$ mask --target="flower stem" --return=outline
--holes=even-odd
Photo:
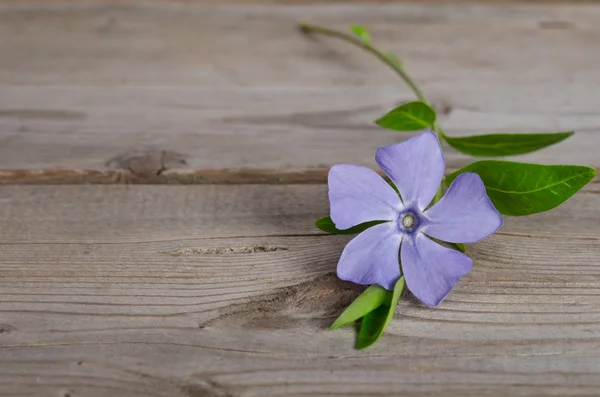
[[[317,33],[341,39],[354,45],[376,56],[381,61],[392,69],[409,87],[420,101],[429,104],[424,94],[413,79],[407,73],[401,65],[392,54],[387,53],[356,37],[351,34],[321,26],[305,23],[300,23],[299,28],[306,33]],[[434,131],[442,137],[445,137],[445,133],[437,121],[433,126]]]
[[[397,63],[386,53],[350,34],[325,27],[304,23],[300,23],[299,26],[302,31],[308,33],[318,33],[338,38],[355,45],[374,55],[380,60],[396,72],[411,89],[420,101],[427,102],[427,101],[423,93],[410,76],[405,71],[402,66]]]

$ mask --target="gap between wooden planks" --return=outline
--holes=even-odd
[[[0,195],[0,395],[219,397],[226,396],[326,396],[517,395],[539,396],[597,395],[600,388],[600,342],[600,281],[600,196],[597,190],[587,188],[556,210],[524,218],[508,218],[500,233],[468,248],[476,266],[438,309],[425,308],[411,297],[403,299],[386,334],[372,349],[362,352],[353,351],[354,330],[326,331],[329,324],[361,289],[337,279],[333,272],[340,252],[350,237],[322,235],[313,225],[313,220],[328,213],[326,185],[144,186],[109,186],[2,186]]]
[[[249,184],[280,185],[311,184],[322,184],[327,183],[327,176],[329,169],[318,168],[299,170],[256,170],[251,169],[197,170],[180,170],[162,171],[162,168],[152,168],[143,172],[134,172],[130,170],[97,171],[91,170],[0,170],[0,185],[103,185],[124,184],[147,185],[226,185]],[[590,183],[588,189],[595,190],[599,188],[600,175],[597,175]],[[381,176],[386,177],[381,170],[376,170]],[[451,169],[446,172],[450,173],[457,170]]]

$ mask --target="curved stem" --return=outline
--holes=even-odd
[[[374,55],[385,64],[395,71],[414,93],[419,100],[429,104],[424,94],[413,79],[408,75],[401,65],[392,54],[388,54],[350,34],[325,27],[306,23],[300,23],[299,28],[306,33],[318,33],[333,37],[339,38],[356,46]],[[446,136],[438,121],[433,126],[434,131],[442,138]]]
[[[426,98],[421,90],[414,81],[397,62],[387,54],[369,44],[364,42],[350,34],[324,27],[305,23],[300,23],[299,26],[302,31],[309,33],[318,33],[338,38],[355,45],[374,55],[380,60],[396,72],[411,89],[420,101],[427,102]]]

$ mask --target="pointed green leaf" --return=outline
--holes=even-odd
[[[404,277],[401,277],[395,285],[391,301],[387,306],[383,305],[363,317],[358,337],[356,348],[361,349],[365,348],[371,345],[380,337],[392,318],[405,285]]]
[[[474,156],[506,156],[523,154],[533,152],[557,143],[571,136],[575,133],[570,131],[568,132],[547,133],[533,134],[496,134],[461,137],[451,137],[445,136],[445,139],[451,147],[461,152]]]
[[[453,243],[452,245],[457,248],[460,252],[464,253],[466,252],[466,248],[465,244],[461,243]]]
[[[431,127],[434,123],[436,119],[435,111],[428,105],[421,101],[412,101],[404,104],[394,109],[375,121],[376,124],[385,128],[398,131],[411,131],[422,130]]]
[[[388,183],[394,190],[398,195],[401,198],[400,192],[399,191],[395,184],[394,185],[393,181],[389,180],[387,181]]]
[[[315,225],[321,230],[328,233],[333,234],[357,234],[373,226],[383,223],[388,221],[372,221],[363,223],[348,229],[342,230],[336,229],[335,225],[329,216],[320,219],[315,222]]]
[[[357,25],[351,25],[350,27],[352,31],[363,43],[367,44],[371,44],[371,38],[370,34],[367,29],[361,26]]]
[[[331,326],[329,330],[333,330],[342,327],[363,317],[377,308],[382,305],[390,302],[392,297],[392,292],[388,291],[379,285],[374,284],[370,286],[352,302],[336,320]]]
[[[596,175],[596,170],[590,167],[566,165],[543,165],[505,161],[486,160],[473,163],[446,177],[446,181],[449,185],[457,176],[464,172],[474,172],[480,176],[486,188],[488,195],[500,213],[504,215],[521,216],[547,211],[559,205],[572,196],[590,181]]]
[[[357,350],[363,349],[373,344],[381,335],[386,326],[387,319],[391,308],[386,306],[379,306],[377,309],[363,317],[361,323],[356,345]]]

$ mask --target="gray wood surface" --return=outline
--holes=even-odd
[[[6,186],[0,187],[0,396],[25,396],[327,396],[337,395],[390,396],[458,395],[595,396],[600,389],[600,318],[599,313],[600,197],[595,183],[567,203],[551,212],[524,218],[507,218],[504,229],[489,239],[468,247],[476,265],[438,309],[427,309],[410,296],[404,297],[386,334],[369,351],[353,351],[354,332],[351,328],[330,332],[325,329],[361,289],[337,280],[333,272],[342,248],[350,237],[322,235],[311,223],[328,212],[326,186]]]
[[[380,341],[366,352],[353,350],[355,332],[351,327],[329,333],[326,328],[362,289],[336,279],[334,267],[349,236],[326,236],[314,227],[314,220],[329,213],[324,177],[332,163],[352,163],[374,166],[373,150],[409,136],[372,127],[371,121],[398,103],[413,98],[392,73],[363,52],[335,40],[301,35],[294,26],[300,20],[344,28],[351,23],[368,25],[379,45],[398,54],[429,96],[449,134],[576,130],[576,136],[555,147],[519,158],[523,161],[599,165],[600,4],[522,4],[501,0],[484,5],[431,3],[299,5],[247,5],[247,0],[182,0],[132,0],[34,1],[0,0],[0,396],[72,397],[155,396],[166,397],[389,396],[600,396],[600,184],[598,178],[562,207],[527,218],[505,218],[505,226],[491,238],[467,248],[475,266],[438,309],[426,308],[408,294],[401,301],[395,317]],[[451,169],[464,165],[468,159],[449,150],[446,155]]]
[[[369,55],[334,39],[304,36],[295,27],[301,19],[344,29],[350,22],[368,25],[380,47],[396,52],[439,110],[441,121],[451,135],[505,132],[578,131],[572,139],[546,150],[521,157],[523,161],[598,165],[599,127],[598,75],[600,31],[600,5],[501,4],[489,5],[464,4],[435,6],[428,4],[293,6],[228,5],[214,6],[166,1],[148,2],[8,2],[0,4],[0,169],[34,169],[45,168],[102,170],[127,166],[110,160],[146,151],[175,153],[187,161],[166,164],[169,169],[273,169],[326,167],[336,163],[350,162],[373,166],[373,149],[404,139],[408,135],[376,128],[370,122],[398,103],[413,98],[397,77]],[[464,166],[467,158],[449,150],[447,157],[451,167]]]

